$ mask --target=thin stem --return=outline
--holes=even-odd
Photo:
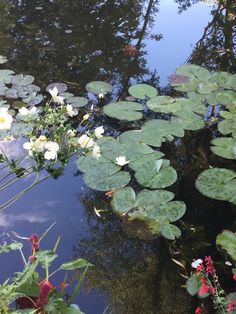
[[[18,178],[18,177],[16,178],[12,178],[10,179],[6,182],[0,186],[0,191],[4,190],[4,189],[18,181],[24,178],[30,174],[31,174],[35,171],[30,171],[32,172],[29,172]],[[31,169],[33,169],[33,167],[31,167],[29,168],[24,170],[24,171],[21,172],[24,172],[26,170],[27,171]]]
[[[69,300],[70,303],[73,303],[74,300],[83,281],[88,269],[89,265],[87,265],[85,269],[80,277],[80,278],[74,290],[72,295]]]

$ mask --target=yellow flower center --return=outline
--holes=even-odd
[[[5,123],[6,119],[4,117],[0,117],[0,123]]]

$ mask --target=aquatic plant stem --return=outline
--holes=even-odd
[[[76,296],[83,281],[88,269],[89,265],[87,265],[85,269],[80,277],[80,278],[74,290],[72,295],[69,300],[70,303],[74,303],[73,302]]]

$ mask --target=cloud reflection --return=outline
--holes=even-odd
[[[11,227],[15,225],[15,223],[19,222],[38,223],[43,223],[49,220],[50,218],[47,214],[46,212],[35,213],[31,212],[21,212],[23,213],[15,214],[7,214],[1,213],[0,216],[0,227],[7,227],[11,226]]]

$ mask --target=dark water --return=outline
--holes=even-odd
[[[42,244],[45,248],[52,247],[60,234],[62,238],[58,251],[59,257],[58,263],[76,256],[85,257],[96,266],[90,273],[82,293],[77,300],[82,310],[88,314],[100,314],[109,305],[108,313],[113,309],[114,313],[131,314],[145,313],[150,314],[193,313],[198,301],[190,297],[181,286],[185,283],[179,274],[180,269],[171,261],[171,257],[187,263],[187,268],[192,259],[211,254],[217,260],[221,260],[215,246],[215,237],[224,227],[235,231],[235,207],[229,204],[208,199],[195,190],[194,182],[201,171],[211,166],[233,167],[226,161],[215,157],[208,149],[210,140],[214,134],[214,126],[201,131],[187,134],[184,139],[170,145],[164,145],[163,150],[178,173],[178,181],[170,190],[175,191],[176,199],[186,201],[187,212],[180,224],[183,234],[182,238],[174,244],[163,239],[152,241],[142,241],[128,236],[123,230],[119,220],[107,213],[100,218],[95,215],[93,207],[109,210],[109,203],[106,197],[87,188],[77,170],[73,159],[66,169],[65,174],[57,180],[49,179],[29,192],[0,215],[0,224],[1,244],[14,231],[23,236],[28,236],[34,232],[41,234],[50,224],[56,221],[55,225]],[[236,33],[235,26],[227,18],[228,11],[235,13],[234,1],[227,1],[227,10],[220,11],[217,5],[213,8],[202,1],[181,0],[141,1],[116,1],[16,0],[9,1],[1,0],[0,5],[0,35],[1,41],[0,54],[8,57],[8,66],[20,73],[28,73],[35,76],[39,86],[44,87],[49,83],[56,81],[65,81],[76,94],[83,93],[85,84],[93,80],[106,80],[116,85],[116,93],[122,96],[126,91],[129,84],[136,81],[146,81],[157,87],[162,94],[170,92],[167,77],[174,72],[175,68],[186,61],[205,66],[211,70],[219,69],[235,72],[235,47]],[[23,266],[17,260],[13,252],[10,256],[2,255],[0,261],[0,280],[5,279]],[[136,45],[139,49],[138,55],[133,58],[125,57],[123,49],[128,44]],[[13,187],[1,195],[1,202],[19,189],[19,185]],[[113,129],[115,125],[108,125],[103,117],[98,117],[96,123],[107,124],[107,130]],[[227,274],[222,283],[229,287]],[[55,283],[64,278],[59,275],[54,279]],[[223,264],[220,268],[230,274]],[[25,187],[32,178],[22,183]]]

